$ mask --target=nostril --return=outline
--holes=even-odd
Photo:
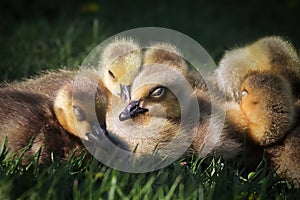
[[[93,125],[92,128],[92,133],[97,135],[101,135],[101,129],[100,125]]]
[[[137,116],[139,114],[143,113],[148,112],[148,109],[142,108],[140,106],[140,100],[135,100],[131,101],[123,111],[119,115],[119,119],[120,121],[124,121],[130,118]]]
[[[129,111],[135,110],[138,106],[139,108],[140,100],[133,100],[135,101],[131,101],[129,104]]]

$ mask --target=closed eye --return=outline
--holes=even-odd
[[[115,79],[116,78],[114,74],[111,70],[108,70],[108,72],[111,78]]]
[[[73,113],[78,121],[82,121],[86,119],[85,113],[84,112],[81,108],[77,106],[73,106]]]

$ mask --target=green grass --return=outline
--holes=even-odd
[[[214,159],[206,164],[205,159],[190,161],[184,166],[180,165],[179,160],[166,168],[152,172],[140,174],[127,173],[108,168],[102,165],[95,160],[91,159],[87,163],[83,163],[84,155],[78,158],[73,158],[64,164],[55,162],[49,165],[38,167],[37,160],[33,158],[26,166],[18,165],[23,157],[12,158],[6,154],[5,147],[2,146],[0,156],[0,199],[295,199],[300,194],[299,190],[291,189],[290,185],[284,181],[280,181],[273,172],[268,172],[263,161],[257,168],[257,169],[247,175],[237,168],[236,164],[223,162],[219,159]]]
[[[4,0],[0,6],[0,81],[20,80],[44,70],[55,69],[63,67],[72,68],[77,68],[91,49],[102,41],[113,34],[133,28],[147,26],[159,26],[177,30],[190,36],[203,45],[217,62],[226,49],[251,41],[261,36],[273,34],[281,35],[292,40],[296,47],[300,48],[299,10],[300,5],[298,1],[290,0],[277,3],[270,1],[254,1],[250,4],[231,0],[220,3],[216,1],[198,1],[187,3],[177,0],[165,3],[157,1],[142,2],[138,1],[126,1],[122,3],[99,1],[99,12],[83,12],[80,8],[89,1],[79,1],[65,2],[55,1],[43,2],[35,0],[30,3],[21,1],[13,2]],[[37,167],[35,159],[24,168],[19,165],[22,158],[10,159],[3,148],[0,154],[0,199],[296,199],[300,195],[300,191],[293,189],[284,181],[280,181],[276,175],[268,170],[264,161],[253,172],[245,173],[242,167],[238,168],[236,163],[223,162],[217,158],[207,164],[203,164],[203,160],[189,161],[187,166],[181,166],[179,160],[168,167],[157,171],[143,174],[133,174],[121,172],[106,167],[94,160],[90,160],[87,164],[82,164],[82,158],[72,159],[65,164],[55,163],[48,166]]]
[[[58,20],[54,28],[49,22],[44,19],[40,19],[34,22],[28,22],[20,24],[13,36],[9,37],[4,41],[2,41],[4,45],[4,54],[1,61],[0,78],[6,80],[18,79],[29,76],[39,71],[60,68],[62,67],[75,68],[79,66],[88,52],[94,48],[99,42],[105,38],[105,34],[100,34],[98,28],[99,24],[99,20],[74,22],[67,24],[59,20]],[[87,29],[90,31],[85,31]]]

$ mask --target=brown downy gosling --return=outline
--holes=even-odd
[[[259,145],[266,146],[276,142],[283,138],[286,134],[291,129],[294,124],[295,118],[294,109],[295,111],[295,102],[290,84],[285,78],[272,73],[260,72],[252,73],[247,76],[242,84],[240,92],[241,98],[240,106],[242,111],[245,115],[249,123],[249,129],[247,132],[248,136]]]
[[[269,37],[265,37],[260,39],[255,42],[243,47],[227,51],[219,63],[219,65],[216,71],[216,77],[218,84],[225,84],[225,91],[228,99],[231,100],[239,101],[239,91],[242,83],[246,76],[254,72],[271,72],[287,79],[290,83],[292,87],[293,96],[298,97],[300,90],[300,60],[294,47],[287,41],[277,36],[271,36]]]

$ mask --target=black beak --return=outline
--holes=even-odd
[[[109,139],[109,135],[106,129],[105,123],[104,125],[100,125],[96,124],[92,126],[94,127],[93,128],[92,133],[86,133],[86,134],[91,141],[99,144],[102,142],[105,137],[108,137]]]
[[[144,113],[148,111],[148,109],[142,108],[140,106],[140,100],[133,100],[135,101],[131,101],[128,105],[123,111],[123,112],[120,113],[119,118],[120,121],[123,121],[136,116],[139,114]]]
[[[130,86],[125,86],[127,85],[120,84],[121,93],[120,96],[122,100],[127,100],[129,101],[131,97],[130,96]]]

